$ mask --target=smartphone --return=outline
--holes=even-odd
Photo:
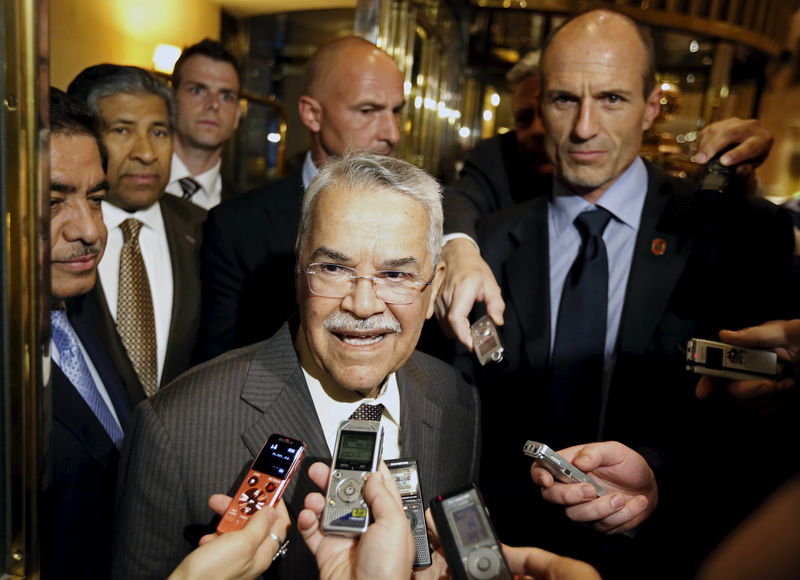
[[[592,485],[597,492],[598,496],[607,495],[608,493],[599,483],[576,467],[556,452],[543,443],[529,440],[524,445],[523,452],[528,456],[538,461],[541,466],[549,471],[557,481],[564,483],[588,483]]]
[[[469,488],[435,498],[431,501],[430,508],[445,554],[451,576],[457,580],[511,580],[512,577],[495,532],[491,524],[488,512],[478,491],[474,485]]]
[[[379,421],[346,420],[341,422],[338,428],[324,510],[322,516],[323,532],[348,536],[358,535],[366,531],[369,523],[369,509],[363,496],[363,487],[369,474],[376,470],[382,455],[383,429]]]
[[[416,548],[416,552],[413,567],[415,569],[429,567],[432,563],[430,547],[424,513],[424,505],[416,459],[412,458],[398,458],[384,461],[394,478],[395,483],[400,493],[404,511],[409,521]]]
[[[306,444],[302,441],[273,433],[269,438],[257,457],[253,462],[217,527],[217,533],[221,534],[242,528],[253,514],[265,506],[274,506],[280,499],[305,456]]]

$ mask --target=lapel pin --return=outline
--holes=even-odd
[[[666,250],[667,244],[666,240],[659,238],[654,238],[651,243],[651,252],[653,255],[660,256],[664,255]]]

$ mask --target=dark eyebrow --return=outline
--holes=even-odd
[[[350,257],[335,250],[324,246],[322,246],[315,249],[311,256],[312,261],[320,257],[324,257],[331,260],[342,263],[348,263],[352,261]]]
[[[382,266],[385,268],[398,268],[407,266],[412,265],[416,265],[419,263],[418,259],[412,256],[407,257],[390,259],[383,262]]]
[[[101,191],[107,191],[109,188],[109,184],[107,180],[102,180],[92,187],[86,192],[90,194],[95,193]]]
[[[73,185],[66,184],[62,182],[54,181],[50,181],[50,191],[54,191],[62,193],[77,193],[77,187]]]

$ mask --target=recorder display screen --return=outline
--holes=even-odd
[[[339,447],[337,455],[337,461],[335,469],[357,471],[372,471],[372,465],[373,455],[378,432],[341,431],[339,438]]]
[[[452,516],[456,526],[461,542],[464,546],[477,544],[483,541],[487,538],[487,533],[479,513],[477,505],[471,504],[457,510],[453,511]]]
[[[256,460],[252,468],[254,470],[277,478],[284,479],[287,475],[295,458],[301,447],[301,442],[283,437],[278,437],[272,436],[268,441],[264,448]]]

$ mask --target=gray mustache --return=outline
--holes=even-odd
[[[89,245],[81,244],[70,248],[70,253],[66,256],[61,258],[61,260],[70,260],[90,255],[98,255],[102,247],[98,244]]]
[[[400,324],[393,316],[385,314],[379,314],[366,319],[360,319],[347,312],[339,311],[330,314],[323,323],[323,328],[329,331],[384,331],[400,333],[402,329]]]

